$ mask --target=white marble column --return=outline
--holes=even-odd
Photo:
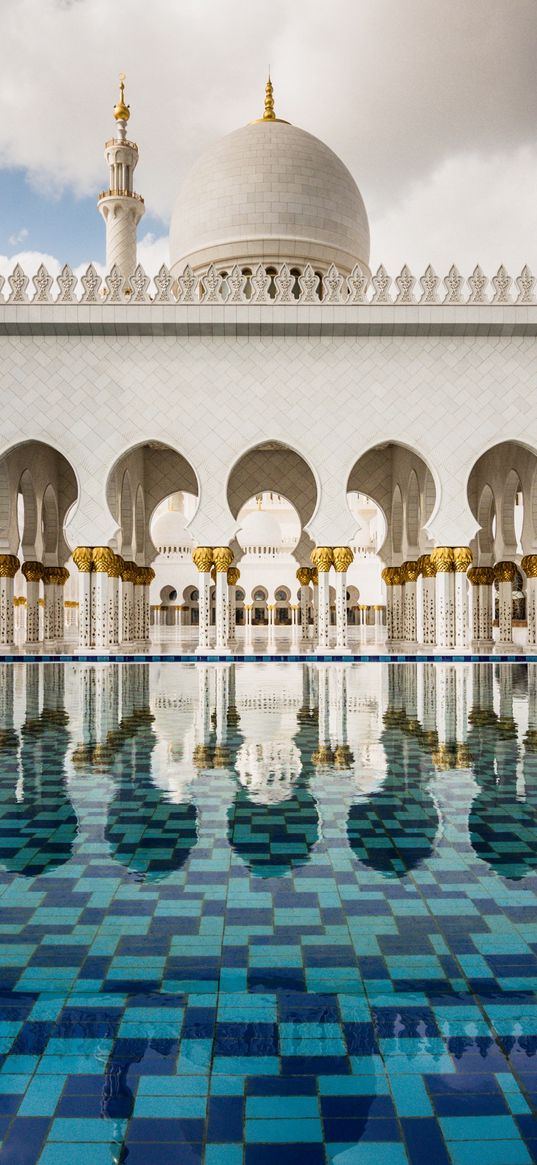
[[[525,573],[527,578],[526,591],[527,644],[530,646],[535,646],[537,642],[537,554],[524,556],[521,563],[522,569]]]
[[[94,642],[97,649],[105,649],[108,645],[108,619],[109,573],[114,569],[115,555],[111,548],[106,546],[93,547],[92,598],[92,615],[94,630]]]
[[[468,572],[468,581],[470,585],[469,604],[469,616],[470,640],[472,645],[477,645],[480,637],[480,578],[481,570],[477,567],[472,567]]]
[[[120,631],[119,605],[120,599],[120,589],[119,585],[125,565],[124,561],[120,556],[114,555],[114,562],[109,574],[108,607],[107,629],[108,633],[107,646],[112,649],[117,647],[119,643]]]
[[[210,646],[210,606],[211,570],[213,559],[213,547],[197,547],[192,554],[194,564],[198,570],[198,597],[199,619],[197,653],[206,653]]]
[[[56,610],[55,597],[55,567],[51,566],[45,566],[43,572],[44,604],[44,642],[49,645],[54,641],[55,637]]]
[[[291,609],[292,622],[291,637],[292,646],[296,648],[299,637],[299,623],[298,618],[300,609],[300,605],[297,603],[290,605]]]
[[[333,553],[331,547],[316,547],[311,554],[311,560],[318,573],[318,623],[317,648],[321,651],[328,649],[330,645],[330,605],[329,582],[329,572],[333,562]]]
[[[227,572],[233,561],[233,554],[229,547],[225,546],[214,547],[213,555],[216,572],[216,651],[224,651],[228,649],[227,635],[228,629],[228,589]]]
[[[300,638],[303,645],[309,639],[309,616],[310,594],[309,585],[312,575],[310,568],[304,566],[298,568],[296,572],[296,576],[300,586],[300,621],[301,625]]]
[[[12,646],[14,642],[14,578],[20,566],[18,556],[4,553],[0,558],[0,646]]]
[[[228,594],[228,642],[232,647],[236,642],[236,590],[238,581],[240,577],[240,570],[236,567],[231,566],[227,572]]]
[[[436,581],[435,590],[436,608],[435,612],[436,620],[436,645],[441,648],[455,648],[455,599],[454,576],[454,559],[452,547],[435,547],[431,553],[431,560],[436,570]]]
[[[404,583],[403,594],[403,638],[406,643],[414,645],[417,641],[417,581],[420,569],[418,561],[406,560],[400,569],[402,579]]]
[[[472,553],[468,547],[462,546],[453,548],[454,564],[455,568],[454,587],[455,613],[455,642],[457,647],[467,647],[469,642],[469,620],[468,581],[467,574],[472,562]]]
[[[479,603],[479,638],[482,643],[487,646],[492,646],[493,642],[493,608],[494,592],[493,588],[494,578],[494,573],[493,568],[480,568]]]
[[[78,627],[78,641],[80,650],[86,650],[94,644],[93,629],[92,594],[91,580],[93,547],[81,546],[76,548],[73,554],[73,560],[78,569],[78,588],[79,604]]]
[[[422,555],[419,560],[420,576],[419,588],[420,594],[420,631],[419,642],[426,646],[435,645],[435,624],[436,592],[435,576],[436,572],[429,555]]]
[[[348,639],[347,608],[347,571],[353,560],[354,556],[353,551],[347,546],[333,547],[333,558],[336,576],[336,650],[338,654],[349,654]]]
[[[313,567],[311,574],[311,578],[313,589],[312,617],[313,619],[312,630],[313,650],[316,649],[318,638],[318,617],[319,607],[318,584],[318,572],[316,567]]]
[[[132,643],[134,639],[134,579],[136,576],[137,568],[135,563],[131,561],[126,561],[123,566],[121,576],[122,581],[121,592],[121,636],[122,644],[126,645]]]
[[[26,580],[26,644],[34,644],[39,642],[39,596],[40,582],[43,576],[43,565],[35,560],[23,563],[21,570]]]
[[[513,642],[512,625],[512,602],[513,582],[516,577],[516,565],[509,561],[501,561],[494,566],[494,578],[498,585],[499,615],[499,646],[511,647]]]

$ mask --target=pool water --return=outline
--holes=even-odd
[[[535,664],[132,664],[0,664],[0,1163],[54,1165],[274,1165],[520,1165],[537,1161],[537,670]]]

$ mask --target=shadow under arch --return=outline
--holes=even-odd
[[[40,557],[46,546],[53,548],[47,553],[54,559],[53,565],[64,565],[71,552],[64,533],[67,520],[79,496],[78,480],[74,469],[65,455],[53,446],[40,440],[30,439],[9,447],[0,456],[0,548],[16,555],[20,546],[24,557]]]
[[[303,528],[311,521],[317,507],[319,494],[317,480],[311,467],[303,455],[287,444],[276,440],[267,440],[254,446],[242,454],[232,467],[227,481],[227,499],[230,511],[235,519],[246,502],[257,494],[265,492],[273,492],[281,495],[293,505],[297,512]]]
[[[151,521],[156,508],[166,497],[182,491],[192,494],[199,499],[200,493],[198,476],[188,459],[174,447],[158,440],[147,440],[125,450],[114,463],[107,476],[106,493],[107,503],[118,530],[117,539],[119,552],[133,553],[132,541],[136,541],[136,557],[144,560],[145,566],[156,556],[156,549],[151,541],[150,534]]]
[[[438,494],[433,473],[429,465],[420,452],[401,442],[390,440],[374,446],[362,453],[351,468],[346,485],[346,494],[360,493],[370,498],[380,509],[386,524],[386,539],[379,552],[387,557],[424,549],[427,541],[426,530],[427,524],[434,515]],[[409,498],[412,506],[412,538],[417,545],[408,545],[408,532],[406,527]]]
[[[522,553],[533,553],[537,544],[537,449],[519,440],[509,439],[495,444],[484,451],[474,463],[469,473],[466,485],[466,493],[470,509],[479,526],[476,536],[478,548],[494,557],[517,554],[517,539],[515,530],[514,515],[517,494],[521,490],[523,509],[523,525],[521,533]],[[496,529],[493,536],[493,522],[496,518]]]
[[[148,709],[138,708],[132,718],[132,723],[119,725],[119,735],[123,740],[119,754],[112,767],[111,773],[115,782],[115,791],[108,808],[104,837],[109,844],[111,857],[132,873],[137,881],[159,882],[182,868],[198,841],[198,814],[194,802],[174,802],[155,783],[152,776],[151,756],[157,740],[152,728],[152,715]]]

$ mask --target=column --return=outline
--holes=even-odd
[[[382,578],[386,586],[386,643],[390,644],[401,640],[403,636],[402,617],[402,577],[400,567],[386,567],[382,572]]]
[[[470,593],[470,632],[472,645],[477,645],[480,639],[480,578],[482,571],[480,567],[472,567],[468,572],[467,578],[471,588]]]
[[[138,598],[139,610],[139,639],[142,644],[148,645],[150,638],[150,585],[155,576],[154,570],[150,567],[139,567],[138,576],[138,580],[139,594]]]
[[[69,576],[68,568],[59,566],[55,570],[55,575],[54,598],[55,602],[54,621],[54,637],[57,643],[62,643],[65,636],[65,617],[64,594],[64,588]]]
[[[119,581],[122,577],[126,564],[121,556],[114,554],[114,560],[109,569],[108,575],[109,579],[108,590],[107,647],[112,648],[117,647],[119,643],[120,629],[119,606]]]
[[[275,644],[275,604],[267,604],[268,620],[268,633],[267,648],[270,650],[274,650]]]
[[[236,586],[240,576],[240,570],[233,566],[228,568],[227,574],[228,592],[228,641],[230,645],[234,645],[236,641]]]
[[[317,646],[320,651],[328,649],[330,641],[330,612],[329,589],[329,574],[330,568],[333,564],[333,553],[331,547],[316,547],[311,553],[311,560],[318,573],[318,623]]]
[[[84,650],[93,646],[93,629],[91,585],[91,579],[93,548],[88,546],[81,546],[76,548],[72,556],[79,573],[78,579],[79,599],[79,648]]]
[[[245,604],[244,605],[245,618],[244,627],[244,641],[245,645],[251,646],[252,640],[252,614],[253,604]]]
[[[42,578],[44,590],[44,631],[43,638],[45,643],[50,644],[54,640],[55,636],[55,572],[56,568],[52,566],[45,566],[43,569],[43,574]]]
[[[488,646],[492,646],[493,642],[493,606],[494,592],[493,588],[494,580],[494,570],[492,567],[480,568],[479,607],[480,631],[480,639]]]
[[[499,645],[509,647],[513,644],[512,627],[512,584],[516,577],[517,569],[515,563],[508,561],[501,561],[494,566],[494,579],[498,584],[499,610]]]
[[[291,641],[294,647],[297,645],[299,633],[299,625],[298,618],[300,607],[300,603],[290,604],[292,622],[291,637]]]
[[[12,646],[14,642],[14,608],[13,604],[14,592],[14,578],[19,568],[20,564],[18,556],[10,554],[1,554],[0,559],[0,646]]]
[[[144,622],[143,599],[144,575],[144,568],[138,565],[134,574],[133,585],[133,638],[136,643],[140,643],[143,638],[143,626]]]
[[[436,570],[435,596],[436,600],[436,644],[440,647],[451,648],[455,647],[455,606],[454,583],[454,556],[452,547],[435,547],[431,553],[431,560]]]
[[[39,587],[43,574],[43,565],[36,561],[28,561],[23,564],[21,569],[26,581],[27,598],[26,611],[26,644],[34,644],[39,642]]]
[[[233,561],[233,553],[228,546],[214,547],[213,556],[216,573],[216,651],[227,651],[228,609],[228,593],[227,572]]]
[[[420,572],[418,561],[406,560],[400,568],[401,577],[404,584],[403,599],[403,638],[405,642],[412,644],[417,642],[417,626],[416,593],[417,580]]]
[[[213,547],[197,547],[192,553],[193,561],[199,573],[198,582],[198,600],[199,612],[198,645],[196,650],[201,653],[206,653],[210,645],[210,601],[211,569],[213,562]]]
[[[313,588],[313,625],[312,632],[313,644],[316,645],[318,637],[318,613],[319,607],[318,584],[318,572],[316,566],[311,569],[311,580]]]
[[[420,618],[421,642],[425,645],[435,645],[435,583],[436,569],[429,555],[422,555],[418,561],[420,572],[421,613]]]
[[[353,560],[354,556],[353,552],[349,547],[343,546],[333,547],[333,560],[336,573],[336,649],[338,653],[348,654],[347,598],[346,594],[347,588],[347,571]]]
[[[521,564],[522,569],[527,576],[526,596],[527,636],[527,644],[534,647],[537,642],[537,554],[523,556]]]
[[[95,647],[101,649],[107,647],[108,641],[108,603],[109,581],[109,570],[113,569],[115,556],[110,547],[106,546],[98,546],[93,548],[93,568],[91,585],[92,599],[92,611]]]
[[[303,644],[309,639],[309,615],[310,595],[309,584],[311,580],[312,573],[309,567],[304,566],[297,568],[296,575],[297,579],[300,585],[300,616],[301,628],[300,639]]]
[[[455,603],[455,638],[456,646],[468,646],[469,636],[468,587],[467,572],[472,562],[472,553],[469,547],[453,547],[454,566],[455,570],[454,585],[455,591],[454,595]]]
[[[134,582],[137,572],[137,568],[135,563],[131,561],[124,561],[121,573],[122,584],[121,605],[121,639],[123,644],[130,644],[134,638]]]

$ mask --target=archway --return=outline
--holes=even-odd
[[[157,551],[150,534],[151,523],[155,510],[163,500],[180,491],[199,496],[198,480],[194,469],[187,459],[171,446],[159,441],[147,441],[129,449],[116,462],[109,473],[106,490],[108,505],[117,526],[115,549],[127,559],[134,556],[139,565],[149,565],[156,556]]]
[[[430,544],[426,528],[434,510],[436,494],[432,473],[424,459],[417,451],[393,441],[378,445],[367,451],[356,461],[350,473],[347,485],[347,495],[359,493],[371,499],[379,508],[385,520],[386,528],[384,543],[379,549],[381,559],[388,564],[399,565],[405,557],[417,558],[428,550]]]
[[[537,451],[518,441],[504,441],[490,448],[475,462],[468,479],[467,492],[470,508],[480,527],[472,547],[478,565],[490,565],[496,561],[520,559],[521,555],[537,553]]]
[[[31,440],[17,445],[6,451],[0,458],[0,552],[18,555],[22,561],[26,559],[45,561],[47,565],[64,565],[71,553],[64,532],[67,517],[78,496],[77,480],[73,469],[65,456],[53,447],[40,441]]]

